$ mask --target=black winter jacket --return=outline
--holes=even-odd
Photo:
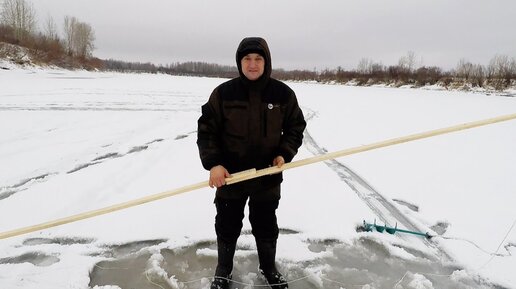
[[[280,155],[288,162],[292,160],[301,144],[306,123],[293,90],[283,83],[270,77],[271,69],[271,62],[270,53],[265,41],[260,38],[247,38],[242,41],[237,51],[237,61],[240,77],[228,81],[215,88],[206,104],[202,106],[202,114],[198,121],[198,137],[197,142],[202,163],[205,169],[209,170],[216,165],[223,165],[230,173],[234,173],[252,168],[261,169],[271,166],[274,158]],[[222,186],[217,191],[217,196],[229,198],[237,198],[245,191],[249,193],[266,190],[280,184],[282,180],[282,174],[276,174],[231,185]],[[239,60],[250,51],[258,51],[264,56],[266,65],[263,76],[255,81],[249,81],[242,73]]]

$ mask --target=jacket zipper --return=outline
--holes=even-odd
[[[267,110],[264,110],[264,116],[263,133],[264,137],[267,137],[267,114],[268,114]]]

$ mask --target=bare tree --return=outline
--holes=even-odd
[[[357,72],[361,74],[370,74],[372,70],[372,66],[373,62],[371,59],[367,58],[361,58],[358,64],[357,68]]]
[[[77,55],[83,57],[87,57],[91,56],[91,52],[93,51],[94,47],[93,43],[95,38],[93,30],[89,24],[84,23],[80,22],[77,27],[77,31],[75,41],[74,50],[76,51]]]
[[[513,74],[513,69],[515,60],[506,55],[495,55],[490,61],[489,65],[489,69],[491,73],[492,73],[494,77],[504,79],[510,79],[512,74]]]
[[[511,65],[511,70],[512,74],[511,79],[516,80],[516,59],[514,58],[512,58]]]
[[[51,40],[58,40],[59,37],[57,27],[55,23],[55,22],[51,16],[48,16],[44,25],[44,33],[47,38]]]
[[[416,57],[414,52],[413,51],[409,51],[406,56],[401,56],[398,62],[398,66],[405,71],[410,73],[414,71],[416,67]]]
[[[73,56],[73,41],[75,37],[76,23],[78,22],[77,18],[68,16],[65,16],[64,21],[64,28],[63,26],[65,46],[68,54]]]
[[[86,57],[90,56],[94,48],[94,42],[95,38],[93,29],[89,24],[81,22],[75,17],[66,16],[64,20],[64,26],[65,44],[69,55],[77,56],[82,57]]]
[[[23,0],[4,0],[1,6],[2,10],[0,16],[1,22],[6,25],[11,27],[14,31],[14,36],[19,40],[24,40],[35,31],[36,16],[35,11],[32,4]]]
[[[480,87],[483,87],[485,79],[485,67],[479,64],[475,64],[477,65],[473,65],[471,79],[473,83]]]
[[[506,55],[495,55],[490,61],[487,70],[488,77],[490,81],[495,87],[495,88],[500,90],[504,89],[511,84],[511,80],[516,76],[516,63],[515,59],[510,57]]]
[[[457,65],[455,72],[455,77],[461,78],[465,81],[469,82],[474,85],[481,87],[483,87],[486,75],[486,71],[483,65],[477,64],[473,64],[465,59],[461,59]]]
[[[458,64],[457,65],[455,72],[456,77],[462,78],[465,80],[469,80],[472,75],[474,72],[474,65],[470,62],[467,60],[463,58],[464,59],[460,59]]]

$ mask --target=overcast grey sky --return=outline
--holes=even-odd
[[[235,50],[240,40],[247,36],[262,36],[269,42],[274,68],[296,69],[355,68],[361,58],[368,58],[386,65],[396,64],[401,56],[412,50],[422,65],[437,66],[446,69],[453,68],[461,58],[484,65],[497,53],[516,58],[516,0],[266,0],[182,0],[27,0],[33,2],[39,22],[44,23],[50,15],[61,29],[65,15],[74,16],[93,27],[96,37],[94,55],[98,57],[165,64],[180,61],[202,61],[234,66]]]

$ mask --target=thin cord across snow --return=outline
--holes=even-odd
[[[479,246],[479,245],[472,241],[464,238],[447,236],[440,236],[436,235],[438,236],[433,236],[433,238],[441,238],[447,240],[452,240],[463,241],[468,243],[475,247],[481,251],[489,255],[504,257],[507,256],[507,255],[496,253],[491,252]]]
[[[311,276],[307,275],[296,279],[285,282],[273,284],[256,285],[251,283],[247,283],[234,280],[234,279],[222,277],[217,276],[218,279],[223,279],[236,284],[247,286],[258,287],[256,288],[263,287],[267,287],[276,286],[294,283],[310,277]],[[192,283],[189,281],[185,282],[179,281],[182,283]],[[214,277],[210,277],[208,278],[214,279]],[[199,279],[200,280],[203,278]]]
[[[166,289],[164,287],[159,284],[156,283],[151,280],[148,274],[148,270],[144,272],[146,273],[145,274],[147,281],[153,285],[154,285],[162,289]]]
[[[476,270],[478,270],[482,269],[484,267],[495,257],[507,257],[512,255],[510,254],[511,253],[507,254],[498,253],[498,252],[505,241],[509,235],[516,225],[516,219],[515,219],[502,240],[500,242],[495,252],[491,252],[479,246],[479,245],[472,241],[464,238],[445,236],[436,235],[431,237],[436,238],[441,238],[447,240],[455,240],[467,242],[474,246],[481,251],[489,255],[491,255],[491,258],[483,265]]]
[[[431,276],[442,277],[449,277],[454,273],[448,274],[441,274],[429,273],[417,272],[413,272],[413,274],[427,275]],[[408,273],[412,273],[410,271],[406,271],[400,280],[393,285],[393,289],[396,289],[398,285],[402,282]]]
[[[505,241],[516,224],[516,219],[515,219],[512,225],[498,246],[495,252],[496,253],[491,254],[491,255],[490,259],[479,268],[476,270],[480,270],[482,269],[490,263],[497,254],[500,248]]]
[[[232,283],[245,286],[250,286],[254,288],[259,288],[263,287],[268,288],[275,286],[283,285],[288,284],[288,285],[310,278],[311,276],[315,276],[320,278],[326,281],[338,284],[343,286],[360,287],[367,285],[368,284],[348,284],[344,283],[314,274],[308,274],[295,279],[290,280],[287,282],[278,283],[274,284],[262,284],[264,285],[259,284],[247,283],[235,280],[230,278],[220,277],[217,276],[217,278],[226,280]],[[207,277],[202,277],[198,279],[187,281],[178,281],[179,283],[186,284],[192,283],[199,282],[207,278],[212,280],[215,278],[211,276]]]
[[[406,271],[400,280],[394,284],[393,288],[395,288],[402,282],[405,277],[409,272],[410,271]]]
[[[221,277],[216,277],[218,278],[226,280],[232,283],[245,286],[249,286],[253,288],[263,288],[261,287],[269,288],[272,286],[283,285],[287,284],[290,285],[297,282],[307,279],[313,276],[317,277],[328,282],[334,283],[346,287],[363,287],[369,284],[353,284],[345,283],[327,278],[328,277],[319,276],[315,274],[308,274],[301,277],[294,279],[290,280],[287,282],[275,284],[262,284],[264,285],[249,283],[241,282],[233,279]],[[188,284],[202,281],[204,279],[209,279],[213,280],[215,277],[210,276],[208,277],[202,277],[198,279],[186,281],[182,281],[178,280],[179,283],[184,284]],[[453,274],[439,274],[423,272],[413,272],[413,274],[417,274],[433,276],[440,277],[449,277]],[[393,289],[402,282],[406,276],[411,271],[406,271],[402,278],[394,284]],[[152,283],[158,286],[160,286],[153,282]],[[164,289],[161,285],[160,287]]]
[[[314,274],[308,274],[298,278],[289,280],[290,281],[276,284],[265,284],[261,285],[259,284],[247,283],[235,280],[230,278],[220,277],[217,276],[217,278],[223,279],[239,285],[250,286],[254,288],[266,287],[266,288],[277,285],[282,285],[295,283],[309,278],[313,276],[317,277],[326,281],[338,284],[342,286],[362,287],[368,284],[348,284],[344,283]],[[185,281],[178,280],[176,281],[182,284],[189,284],[193,283],[200,282],[205,279],[213,280],[215,278],[212,276],[204,276],[196,279]],[[135,268],[123,267],[105,267],[95,264],[94,266],[101,269],[106,270],[130,270]],[[162,289],[166,289],[159,284],[155,282],[150,278],[148,270],[144,272],[146,278],[149,283]]]
[[[344,283],[334,280],[324,277],[320,276],[318,277],[321,278],[323,280],[333,283],[343,286],[347,287],[351,286],[352,287],[363,287],[367,285],[368,284],[348,284]]]

